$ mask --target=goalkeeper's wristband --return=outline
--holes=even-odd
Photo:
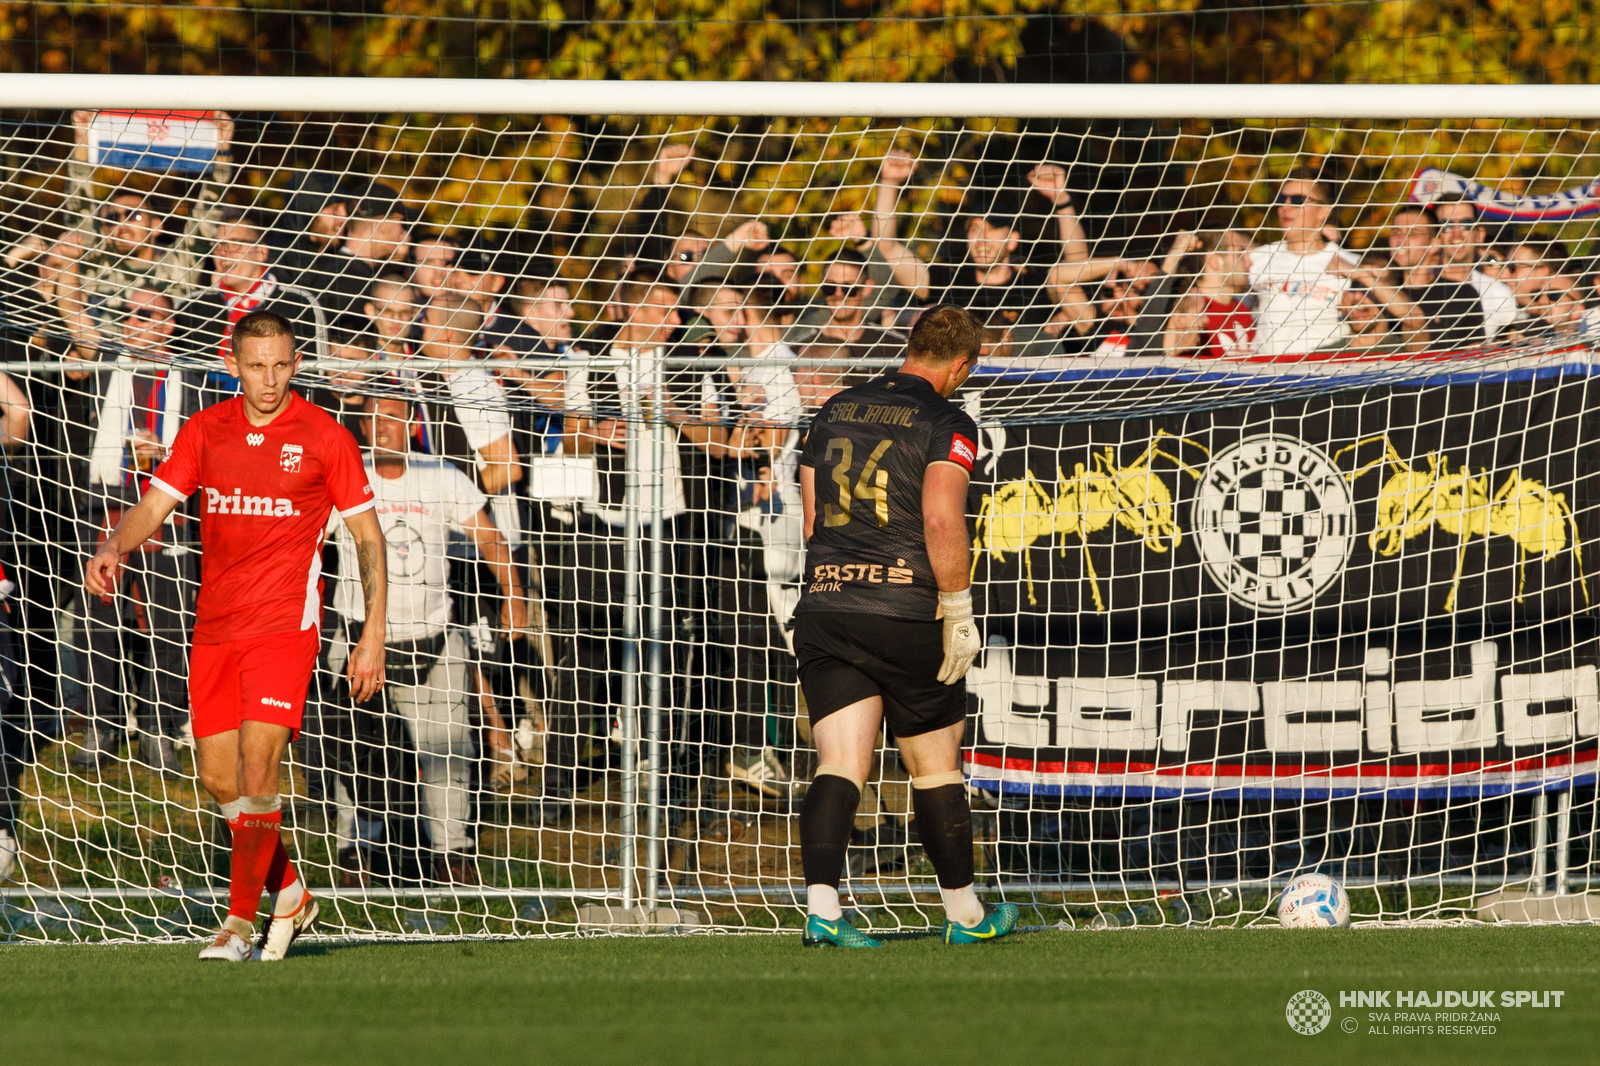
[[[971,619],[974,613],[970,586],[958,592],[939,591],[938,596],[944,620],[953,621],[962,621]]]

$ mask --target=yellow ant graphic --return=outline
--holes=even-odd
[[[1065,537],[1077,536],[1097,613],[1107,610],[1088,548],[1088,536],[1106,529],[1113,521],[1143,539],[1146,548],[1161,553],[1182,543],[1182,531],[1174,519],[1171,491],[1150,467],[1154,457],[1166,458],[1198,482],[1201,473],[1158,445],[1162,437],[1189,444],[1209,455],[1209,449],[1195,441],[1160,429],[1144,452],[1127,465],[1118,467],[1112,446],[1091,455],[1093,470],[1077,462],[1070,478],[1057,466],[1057,496],[1053,501],[1030,469],[1022,480],[1007,483],[983,497],[973,547],[972,575],[984,551],[1003,563],[1006,553],[1022,553],[1029,605],[1037,605],[1030,549],[1037,540],[1059,537],[1059,554],[1066,555]]]
[[[1459,540],[1452,584],[1443,606],[1446,613],[1453,613],[1461,580],[1467,546],[1473,537],[1508,536],[1519,548],[1517,603],[1524,600],[1527,561],[1530,555],[1552,556],[1566,548],[1569,528],[1578,577],[1586,605],[1591,603],[1583,568],[1580,540],[1574,518],[1562,492],[1551,492],[1545,485],[1514,470],[1491,498],[1489,473],[1482,468],[1475,476],[1467,466],[1450,473],[1448,457],[1440,453],[1425,453],[1428,469],[1420,472],[1407,464],[1384,434],[1357,441],[1335,453],[1334,459],[1379,440],[1384,444],[1384,454],[1345,476],[1352,483],[1370,470],[1387,465],[1396,470],[1379,490],[1376,525],[1369,537],[1369,548],[1387,558],[1399,554],[1405,541],[1422,535],[1434,524]]]

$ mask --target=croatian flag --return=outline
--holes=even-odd
[[[1566,220],[1593,216],[1600,212],[1600,179],[1549,194],[1518,196],[1450,172],[1434,168],[1422,168],[1415,173],[1409,194],[1410,202],[1428,205],[1445,196],[1463,196],[1474,203],[1482,217],[1499,221],[1529,222]]]
[[[209,111],[129,111],[107,110],[97,112],[91,122],[88,133],[89,163],[94,166],[199,175],[209,171],[218,152],[220,127]]]

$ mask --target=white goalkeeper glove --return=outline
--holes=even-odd
[[[970,588],[957,592],[939,592],[939,602],[943,612],[943,660],[936,680],[947,685],[953,685],[963,679],[980,648],[978,630],[974,619]]]

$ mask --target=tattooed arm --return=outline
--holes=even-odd
[[[346,526],[356,545],[358,567],[363,591],[365,620],[360,640],[350,653],[347,672],[352,697],[357,702],[363,702],[377,693],[384,682],[384,651],[386,612],[386,547],[377,517],[371,509],[345,518]]]

